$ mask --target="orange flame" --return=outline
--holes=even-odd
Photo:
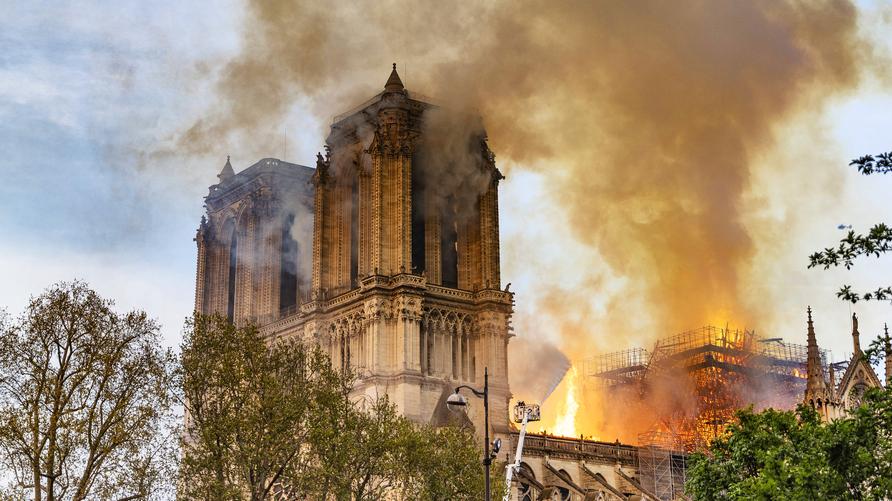
[[[555,423],[554,434],[563,436],[572,437],[577,436],[576,427],[576,415],[579,410],[578,391],[578,374],[577,369],[574,365],[568,372],[566,378],[567,383],[566,390],[566,394],[561,413],[559,414]]]

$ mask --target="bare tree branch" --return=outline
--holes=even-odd
[[[111,499],[133,496],[160,498],[165,490],[163,471],[171,470],[175,457],[171,454],[158,454],[159,447],[171,453],[177,443],[163,430],[175,427],[172,405],[171,383],[174,359],[170,351],[160,350],[158,326],[141,311],[119,315],[112,310],[112,302],[101,298],[80,281],[55,285],[29,302],[27,310],[18,320],[0,322],[0,437],[0,464],[13,471],[19,488],[30,490],[32,499],[52,501],[58,500]]]

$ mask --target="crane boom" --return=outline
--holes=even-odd
[[[528,421],[533,409],[524,409],[524,413],[519,435],[517,447],[515,456],[515,460],[513,464],[509,464],[506,468],[506,482],[505,493],[503,501],[510,501],[511,483],[514,471],[520,467],[523,447]]]

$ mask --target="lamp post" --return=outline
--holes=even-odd
[[[484,428],[485,438],[483,464],[484,468],[485,490],[485,501],[491,501],[490,484],[490,466],[492,461],[492,457],[490,452],[489,429],[488,396],[488,368],[484,367],[484,386],[482,392],[478,390],[466,385],[457,386],[452,394],[447,398],[446,403],[448,408],[453,411],[457,411],[461,410],[467,412],[467,399],[459,393],[462,388],[470,390],[476,396],[483,399],[484,403]],[[496,449],[493,454],[497,453]]]

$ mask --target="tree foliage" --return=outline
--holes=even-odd
[[[729,426],[726,436],[715,440],[706,452],[691,455],[686,492],[696,500],[765,500],[798,499],[871,500],[888,499],[892,493],[892,391],[875,389],[865,393],[864,403],[849,416],[826,424],[821,422],[816,412],[801,405],[796,412],[769,410],[755,414],[751,409],[738,412],[738,422]]]
[[[355,395],[355,376],[332,368],[329,360],[318,348],[293,341],[267,341],[254,326],[236,327],[222,317],[198,317],[188,324],[182,350],[181,380],[187,413],[180,481],[181,495],[189,499],[220,500],[232,499],[343,500],[375,500],[389,497],[420,500],[475,499],[482,497],[483,484],[479,448],[471,432],[453,428],[438,429],[413,423],[401,415],[386,397]]]
[[[165,494],[165,482],[171,475],[175,435],[171,413],[173,354],[160,348],[158,327],[143,311],[115,314],[112,302],[101,298],[81,282],[57,284],[30,301],[24,314],[16,320],[5,318],[0,321],[0,464],[15,478],[9,495],[28,497],[34,500],[135,499],[159,498]]]
[[[310,404],[316,400],[312,392],[322,385],[313,383],[322,364],[320,354],[308,351],[301,345],[274,343],[268,348],[254,327],[236,328],[223,317],[196,317],[187,326],[181,352],[180,382],[186,410],[184,455],[181,466],[181,491],[187,498],[220,500],[249,498],[255,500],[271,498],[276,485],[283,483],[298,485],[308,468],[307,451],[302,448],[309,432]]]
[[[869,175],[875,173],[879,173],[884,174],[892,172],[892,152],[886,152],[876,155],[876,157],[869,155],[860,157],[851,161],[850,164],[856,167],[859,172],[865,175]]]
[[[836,247],[829,247],[821,251],[816,252],[809,256],[809,268],[821,266],[825,269],[832,267],[843,266],[847,269],[851,269],[854,265],[854,260],[861,256],[873,256],[878,258],[892,249],[892,228],[881,223],[872,227],[865,235],[857,234],[853,231],[849,231]],[[892,172],[892,151],[875,156],[869,155],[854,159],[851,163],[861,174],[868,175],[876,173],[884,174]],[[841,299],[855,303],[862,300],[892,300],[892,286],[881,286],[873,290],[861,293],[852,290],[851,285],[845,285],[836,293]]]

